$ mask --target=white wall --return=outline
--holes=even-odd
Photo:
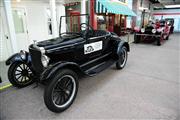
[[[48,24],[47,26],[48,21],[46,13],[46,9],[49,8],[50,8],[49,3],[49,2],[40,2],[31,1],[33,2],[27,1],[29,2],[21,2],[17,4],[13,4],[13,7],[24,7],[26,9],[27,19],[27,26],[29,39],[32,44],[34,39],[35,40],[40,41],[52,38],[52,36],[50,35],[48,35]],[[58,22],[59,23],[59,19],[58,18],[63,15],[64,17],[65,13],[65,8],[62,4],[58,4],[56,5],[57,11],[57,24]],[[59,28],[59,24],[58,25],[58,29]]]
[[[49,5],[48,3],[40,2],[34,2],[26,1],[28,2],[13,3],[12,7],[13,6],[15,8],[25,8],[26,14],[26,18],[28,34],[29,43],[33,43],[33,40],[37,40],[39,41],[44,40],[49,38],[48,33],[48,29],[46,13],[46,8],[50,6],[47,5]]]

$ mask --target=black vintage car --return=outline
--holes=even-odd
[[[43,41],[34,43],[29,46],[29,52],[23,50],[13,55],[6,61],[6,65],[10,65],[8,75],[9,80],[14,86],[19,88],[24,87],[36,81],[37,82],[44,83],[46,86],[44,94],[44,101],[49,110],[56,112],[61,112],[68,108],[73,102],[76,96],[78,89],[78,78],[85,75],[89,76],[93,76],[100,72],[104,70],[115,63],[117,69],[122,69],[126,64],[128,55],[127,53],[130,49],[128,43],[122,40],[115,34],[107,31],[101,30],[94,30],[89,24],[89,18],[86,23],[82,23],[79,27],[80,27],[79,32],[72,32],[67,30],[63,34],[61,31],[61,24],[60,25],[60,33],[58,38]],[[68,20],[71,16],[62,16],[60,19],[60,24],[64,19]],[[80,15],[83,16],[89,16],[87,15]]]

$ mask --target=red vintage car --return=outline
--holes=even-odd
[[[151,40],[156,41],[156,43],[159,47],[163,42],[164,40],[168,40],[169,38],[170,31],[170,27],[165,20],[161,20],[161,21],[155,23],[151,22],[143,28],[143,27],[140,29],[135,29],[134,39],[134,43],[138,43],[142,41],[146,41]]]

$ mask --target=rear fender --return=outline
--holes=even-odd
[[[20,53],[16,53],[11,56],[7,59],[5,63],[6,63],[7,66],[15,62],[19,62],[17,61],[22,62],[24,62],[28,64],[32,63],[31,62],[31,58],[29,53],[25,51],[25,58],[22,58]]]
[[[50,80],[60,69],[62,69],[66,68],[72,70],[78,74],[83,74],[83,72],[79,66],[79,65],[73,62],[61,62],[63,61],[56,63],[53,65],[52,65],[45,69],[43,73],[41,74],[40,81],[41,82]]]

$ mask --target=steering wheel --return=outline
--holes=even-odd
[[[89,27],[89,30],[93,30],[94,32],[94,30],[91,26],[86,23],[81,23],[80,26],[80,30],[83,31],[82,27],[83,29],[84,27],[86,31]]]
[[[94,30],[90,25],[87,24],[87,23],[82,23],[80,24],[80,32],[83,33],[84,32],[85,35],[90,32],[89,31],[92,31],[91,34],[94,34],[95,31]],[[83,29],[84,28],[84,29]],[[84,31],[85,31],[85,32]]]

